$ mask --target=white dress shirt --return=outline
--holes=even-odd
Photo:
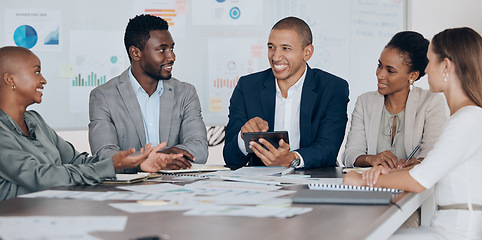
[[[133,88],[140,107],[141,112],[145,131],[146,139],[146,143],[151,143],[151,146],[155,146],[160,143],[159,128],[159,117],[160,101],[160,97],[163,92],[163,84],[162,79],[158,81],[157,89],[155,91],[151,96],[148,95],[135,78],[129,69],[129,78]]]
[[[299,80],[292,86],[288,90],[287,98],[283,98],[276,78],[274,79],[276,88],[275,119],[274,120],[274,131],[288,131],[290,146],[290,151],[299,149],[300,145],[300,108],[303,84],[306,76],[307,67],[305,67],[305,71]],[[248,154],[242,138],[241,137],[241,130],[238,134],[238,146],[245,156]],[[297,168],[304,167],[303,157],[298,153],[300,157],[300,163]]]

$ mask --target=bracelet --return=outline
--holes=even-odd
[[[418,163],[421,163],[422,161],[418,159],[417,158]]]

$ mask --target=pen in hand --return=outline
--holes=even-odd
[[[192,159],[188,156],[187,155],[183,155],[183,157],[187,160],[192,163],[194,163],[194,160]]]
[[[189,161],[191,164],[194,163],[194,160],[189,157],[190,156],[184,155],[183,154],[183,158]],[[189,169],[192,168],[192,164],[189,168],[188,166]]]
[[[417,145],[411,153],[407,158],[404,163],[405,163],[414,156],[417,151],[419,150],[420,146],[421,145]]]

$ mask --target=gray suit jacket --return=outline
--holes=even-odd
[[[129,78],[128,69],[120,75],[97,87],[90,92],[89,111],[90,118],[89,129],[89,140],[92,154],[110,157],[123,150],[134,148],[138,151],[146,144],[146,137],[140,108]],[[172,78],[163,82],[164,90],[160,98],[159,130],[160,142],[167,141],[167,147],[175,146],[191,153],[195,158],[197,163],[205,163],[208,155],[208,144],[205,124],[202,119],[200,102],[195,89],[193,85]]]
[[[442,96],[415,86],[409,93],[406,105],[405,114],[405,129],[404,144],[407,157],[417,145],[421,143],[421,147],[414,157],[419,158],[424,158],[434,145],[441,133],[442,128],[446,120],[445,102]],[[343,157],[343,164],[348,167],[353,167],[355,161],[358,156],[367,154],[372,155],[377,154],[377,148],[379,128],[384,104],[384,96],[376,91],[365,93],[358,97],[355,108],[353,112],[350,130],[348,134]]]

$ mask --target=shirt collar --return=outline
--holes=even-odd
[[[303,86],[306,75],[307,70],[307,66],[305,64],[305,70],[303,74],[297,82],[288,89],[288,92],[292,91],[296,91],[297,92],[302,90],[302,86]],[[276,94],[278,97],[282,97],[280,88],[279,87],[278,83],[276,78],[275,77]],[[290,94],[288,94],[288,97],[290,97]]]
[[[130,67],[128,73],[128,74],[130,82],[132,86],[136,93],[139,92],[147,94],[145,91],[136,79],[132,73],[132,69]],[[162,92],[163,88],[163,81],[159,79],[156,90],[153,94],[158,94],[159,96]]]
[[[7,114],[0,109],[0,118],[5,125],[6,125],[12,130],[16,132],[20,135],[25,136],[25,135],[18,124]],[[37,124],[33,121],[31,120],[29,115],[25,111],[24,118],[25,122],[29,131],[29,137],[36,138],[36,133]]]

